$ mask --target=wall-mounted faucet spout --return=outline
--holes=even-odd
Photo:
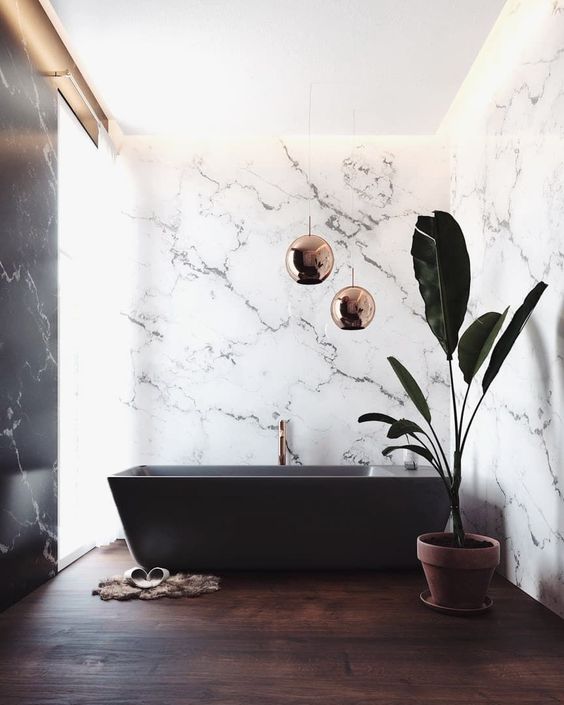
[[[278,426],[278,464],[282,466],[286,464],[286,452],[287,448],[286,433],[286,428],[287,420],[280,419]]]

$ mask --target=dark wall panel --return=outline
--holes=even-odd
[[[0,19],[0,609],[4,608],[42,583],[56,572],[57,492],[57,173],[56,159],[57,99],[53,86],[36,71],[19,29],[12,29]]]

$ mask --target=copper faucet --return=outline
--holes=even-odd
[[[286,434],[286,420],[280,419],[278,426],[278,464],[282,466],[286,465],[286,451],[287,447]]]

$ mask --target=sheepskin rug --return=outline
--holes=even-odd
[[[136,587],[128,582],[123,576],[114,576],[100,581],[98,586],[91,594],[99,596],[103,601],[114,600],[124,601],[133,599],[150,600],[165,598],[195,597],[220,590],[220,579],[212,575],[205,575],[177,573],[155,587],[144,589]]]

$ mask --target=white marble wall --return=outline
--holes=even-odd
[[[132,254],[122,272],[132,283],[132,296],[122,303],[122,318],[131,342],[120,395],[128,410],[134,463],[275,463],[277,459],[277,422],[280,417],[288,419],[292,463],[383,463],[384,432],[375,425],[358,425],[358,414],[376,410],[415,417],[385,358],[396,354],[412,371],[427,392],[443,441],[448,437],[448,397],[444,361],[424,320],[409,253],[416,214],[449,208],[448,156],[444,143],[435,138],[313,138],[311,180],[307,179],[307,140],[302,138],[184,143],[147,138],[126,138],[119,160],[130,192],[124,197],[123,250]],[[310,198],[314,232],[324,235],[335,249],[336,267],[329,281],[316,287],[303,287],[290,281],[283,262],[289,242],[305,232]],[[375,321],[366,331],[342,332],[330,321],[329,306],[333,294],[350,281],[350,264],[355,264],[357,282],[372,290],[377,306]]]
[[[543,279],[549,286],[500,375],[494,382],[475,429],[465,468],[463,507],[470,526],[503,539],[503,571],[510,580],[563,616],[564,612],[564,119],[564,3],[551,0],[518,0],[509,4],[486,52],[496,57],[491,69],[502,65],[490,98],[484,102],[482,81],[470,81],[469,89],[461,95],[459,116],[472,115],[471,125],[455,125],[452,165],[452,208],[468,239],[474,272],[471,311],[474,315],[512,305],[513,311],[536,281]]]

